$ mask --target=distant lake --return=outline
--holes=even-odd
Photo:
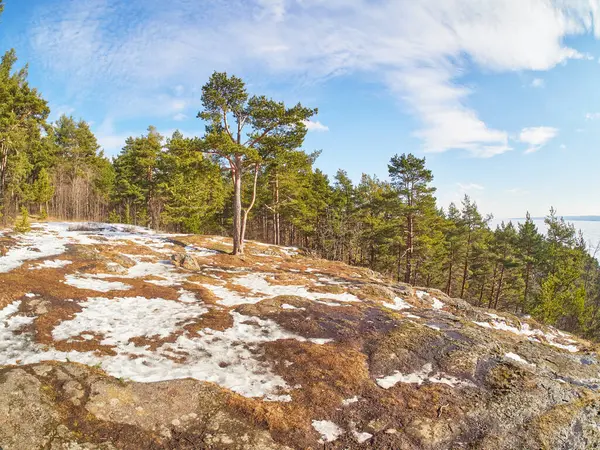
[[[581,230],[583,234],[585,241],[593,246],[600,242],[600,221],[571,220],[565,219],[568,222],[573,224],[576,230]],[[512,221],[515,226],[520,222],[524,222],[525,219],[498,219],[494,218],[490,223],[491,230],[494,230],[502,221],[506,222]],[[539,232],[544,234],[548,231],[543,219],[533,219],[534,224],[537,226]]]

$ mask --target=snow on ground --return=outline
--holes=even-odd
[[[399,297],[395,297],[393,301],[393,303],[386,302],[382,303],[388,308],[395,310],[399,310],[408,309],[412,308],[412,305],[411,305],[401,298]]]
[[[379,386],[385,389],[389,389],[399,383],[407,383],[420,385],[427,381],[434,383],[445,384],[452,387],[462,386],[463,387],[474,387],[472,382],[465,380],[461,380],[455,377],[438,373],[431,375],[433,371],[432,364],[430,363],[426,363],[421,370],[413,373],[404,374],[399,371],[396,371],[391,375],[376,379],[376,381]]]
[[[408,318],[415,319],[421,319],[422,317],[409,313],[404,313],[404,316]]]
[[[313,428],[320,434],[322,438],[319,442],[321,443],[328,442],[332,442],[338,439],[344,432],[342,429],[333,422],[328,420],[313,420],[312,423]]]
[[[359,401],[359,397],[357,396],[355,396],[350,398],[342,400],[342,405],[347,406],[351,404],[353,404]]]
[[[202,257],[208,257],[213,256],[219,253],[218,251],[201,247],[198,247],[193,245],[189,245],[185,247],[185,251],[193,256]]]
[[[101,245],[122,244],[127,241],[145,246],[154,251],[166,254],[171,254],[173,245],[169,240],[178,235],[156,233],[141,227],[136,227],[124,225],[100,224],[95,223],[83,224],[75,224],[52,222],[53,223],[33,224],[31,232],[13,235],[16,242],[4,256],[0,256],[0,273],[6,273],[19,267],[26,261],[56,256],[65,252],[68,244],[93,245]]]
[[[527,361],[519,355],[511,352],[504,354],[504,357],[512,360],[529,366],[533,366],[535,367],[536,365]]]
[[[94,278],[93,274],[82,274],[74,275],[70,274],[65,276],[65,284],[81,289],[93,290],[100,292],[108,292],[118,290],[128,290],[132,288],[132,286],[119,282],[112,282]]]
[[[445,304],[438,299],[434,297],[432,297],[432,308],[435,309],[439,310],[443,308],[444,308]]]
[[[4,256],[0,256],[0,273],[6,273],[21,266],[25,262],[31,260],[60,255],[66,251],[65,241],[60,239],[49,239],[48,232],[42,227],[41,229],[37,229],[25,234],[15,236],[16,244],[11,247]]]
[[[492,321],[480,322],[474,321],[475,324],[481,327],[509,332],[518,335],[527,337],[530,340],[536,342],[545,342],[552,346],[574,353],[579,351],[578,347],[573,344],[577,341],[567,338],[568,334],[560,332],[551,329],[548,333],[538,329],[532,329],[529,324],[524,323],[517,327],[507,322],[507,320],[494,314],[485,313],[492,318]],[[557,340],[562,342],[556,342]]]
[[[270,275],[266,273],[252,273],[229,280],[230,282],[250,290],[251,295],[241,294],[231,290],[224,286],[205,284],[202,285],[211,291],[214,295],[220,299],[217,303],[226,306],[235,306],[243,304],[255,304],[265,299],[280,296],[298,296],[313,301],[317,301],[323,299],[333,300],[339,302],[357,302],[360,300],[355,295],[348,293],[343,293],[339,294],[311,292],[305,286],[297,285],[271,285],[265,278]]]
[[[203,306],[189,305],[157,298],[147,299],[143,297],[130,297],[110,299],[98,297],[92,298],[78,304],[84,309],[72,319],[62,322],[53,330],[52,335],[55,340],[66,340],[85,332],[91,332],[103,335],[102,345],[126,345],[132,337],[146,337],[157,336],[164,338],[169,336],[186,323],[205,314],[209,310]]]
[[[353,429],[352,433],[357,441],[359,443],[363,443],[372,438],[373,436],[372,434],[365,432],[359,432]]]
[[[54,328],[52,335],[55,340],[64,340],[68,342],[98,334],[102,336],[101,345],[111,346],[116,355],[101,355],[94,352],[58,351],[35,343],[31,334],[22,328],[35,320],[35,316],[25,316],[18,313],[20,302],[15,302],[0,310],[0,365],[29,364],[50,360],[78,362],[89,365],[99,365],[112,376],[142,382],[161,381],[188,377],[215,383],[249,397],[269,396],[273,401],[287,401],[285,390],[289,389],[283,378],[273,373],[268,363],[261,360],[260,344],[285,339],[324,344],[330,341],[323,339],[307,339],[285,330],[273,321],[231,312],[234,326],[223,331],[205,329],[191,333],[182,328],[185,324],[202,316],[207,310],[204,306],[185,304],[168,300],[137,297],[109,299],[98,297],[79,303],[83,310],[70,320],[63,321]],[[146,345],[133,343],[131,338],[146,338],[150,341],[173,336],[172,342],[161,343],[154,351]]]
[[[46,260],[39,264],[30,268],[30,270],[38,270],[48,268],[62,268],[67,266],[68,265],[72,264],[72,261],[66,260]]]
[[[291,310],[300,310],[304,311],[305,309],[306,308],[300,307],[296,307],[292,305],[288,304],[282,304],[281,307],[282,309]]]
[[[415,294],[418,298],[422,300],[423,298],[428,296],[431,297],[432,304],[432,308],[438,310],[440,310],[444,308],[445,304],[438,299],[432,296],[426,292],[424,291],[418,290],[414,292],[416,293]]]

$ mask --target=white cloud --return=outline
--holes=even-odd
[[[598,112],[594,113],[586,113],[585,118],[585,119],[589,121],[591,120],[595,120],[600,119],[600,113],[596,113]]]
[[[534,78],[531,83],[531,87],[536,88],[541,88],[545,87],[545,82],[543,79],[539,78]]]
[[[466,192],[475,190],[478,191],[484,190],[484,186],[474,183],[467,183],[465,184],[461,183],[457,183],[457,185],[462,192]]]
[[[314,121],[308,120],[303,122],[309,132],[325,132],[329,131],[329,127],[325,125],[318,121]]]
[[[70,116],[75,112],[75,108],[71,106],[67,105],[60,105],[56,106],[51,106],[51,112],[50,119],[51,121],[55,121],[63,115]]]
[[[560,147],[560,149],[564,150],[568,147],[564,144],[561,144]]]
[[[389,1],[353,0],[233,0],[205,3],[175,0],[169,3],[121,2],[114,0],[50,0],[37,18],[30,37],[38,58],[52,71],[65,74],[76,88],[98,89],[102,86],[122,92],[106,99],[113,116],[125,114],[164,114],[170,116],[182,110],[131,101],[140,98],[156,99],[161,86],[191,86],[203,82],[214,69],[265,79],[319,80],[350,73],[366,74],[395,93],[418,118],[422,126],[415,134],[422,139],[426,151],[440,152],[463,148],[475,157],[490,157],[510,150],[507,132],[487,124],[470,105],[471,90],[461,84],[462,77],[470,69],[500,72],[535,70],[544,71],[572,59],[589,58],[565,44],[565,37],[592,32],[599,38],[600,8],[598,0],[549,1],[545,0],[405,0]],[[124,86],[130,88],[129,97],[122,94]]]
[[[538,151],[558,134],[558,129],[551,127],[542,126],[538,127],[534,127],[524,128],[519,135],[519,141],[528,145],[529,146],[524,153],[530,153]]]
[[[177,113],[174,117],[173,115],[173,120],[178,121],[182,121],[187,119],[188,117],[186,114],[182,113]]]
[[[106,118],[100,125],[93,130],[99,145],[105,152],[107,154],[111,156],[118,154],[125,144],[126,139],[136,134],[122,133],[118,133],[115,128],[114,123],[112,118]]]

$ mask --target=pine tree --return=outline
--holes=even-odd
[[[17,59],[15,51],[11,50],[4,54],[0,63],[0,215],[10,216],[16,213],[18,206],[27,194],[28,187],[27,182],[33,166],[30,159],[31,153],[31,148],[42,140],[42,134],[49,112],[49,108],[36,89],[31,88],[27,81],[27,67],[15,71]]]
[[[234,243],[233,254],[242,254],[248,216],[255,204],[259,172],[276,152],[298,149],[302,144],[307,130],[304,122],[314,115],[318,110],[303,107],[300,103],[288,109],[283,103],[271,100],[264,96],[249,96],[243,81],[237,77],[215,72],[202,90],[202,99],[203,109],[197,116],[208,123],[204,139],[198,142],[198,149],[217,156],[230,173],[233,181],[233,239]],[[243,177],[248,170],[253,174],[251,201],[246,208],[242,207]],[[250,126],[250,131],[246,134],[245,127]]]
[[[136,138],[131,137],[126,140],[125,146],[114,162],[115,174],[115,183],[114,200],[120,204],[122,209],[126,210],[125,217],[126,224],[130,221],[135,224],[146,225],[152,228],[159,228],[161,211],[163,206],[158,194],[156,174],[159,156],[163,146],[163,138],[154,127],[150,126],[147,134]]]
[[[461,220],[461,230],[465,240],[465,244],[463,269],[460,293],[460,297],[463,299],[468,285],[469,271],[472,255],[473,248],[484,235],[483,233],[486,228],[486,224],[489,219],[484,220],[478,210],[476,203],[471,201],[467,194],[462,201]]]
[[[402,213],[406,225],[404,281],[408,283],[412,280],[415,248],[415,241],[418,231],[419,221],[435,208],[435,200],[433,196],[435,189],[429,185],[433,180],[432,172],[425,168],[425,159],[420,159],[411,154],[404,154],[400,156],[396,155],[392,158],[388,167],[392,183],[404,205]]]
[[[20,233],[25,233],[29,232],[31,228],[29,218],[29,214],[27,208],[23,206],[22,208],[21,206],[21,218],[16,221],[14,228],[15,232]]]
[[[214,231],[218,230],[217,217],[223,207],[226,190],[218,166],[203,154],[195,151],[193,140],[184,138],[177,130],[167,142],[164,151],[160,153],[158,158],[157,187],[157,194],[164,204],[161,215],[162,221],[167,225],[175,225],[178,231],[197,233]]]
[[[38,174],[36,180],[33,185],[34,200],[39,206],[39,210],[40,214],[45,213],[47,217],[48,209],[47,204],[52,198],[54,194],[54,187],[50,179],[48,172],[45,168],[42,168]]]
[[[542,250],[542,236],[538,231],[528,211],[525,222],[519,225],[518,247],[519,251],[519,256],[523,270],[524,287],[520,311],[524,312],[528,310],[531,296],[535,294],[535,273],[536,263],[540,258]]]

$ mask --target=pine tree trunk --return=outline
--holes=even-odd
[[[233,172],[234,182],[233,216],[233,255],[243,254],[243,244],[241,240],[242,218],[241,191],[241,186],[242,182],[241,177],[241,170],[236,168]]]
[[[471,242],[471,233],[469,232],[467,244],[467,249],[465,257],[465,260],[463,272],[463,277],[462,281],[460,298],[464,298],[464,292],[466,287],[466,283],[468,274],[469,261]]]
[[[451,253],[450,258],[451,256],[451,260],[449,266],[448,277],[446,289],[446,293],[450,298],[451,296],[452,281],[453,267],[453,253]]]
[[[405,279],[405,283],[409,283],[410,285],[412,273],[413,244],[413,227],[414,223],[413,218],[410,213],[407,218],[407,226],[408,230],[407,240],[406,263]]]
[[[490,298],[488,302],[488,308],[491,308],[494,297],[496,282],[497,269],[498,265],[496,264],[495,263],[493,274],[491,287]]]
[[[497,309],[501,292],[504,272],[505,268],[503,263],[501,270],[498,287],[494,304],[494,309]]]
[[[529,292],[530,278],[531,264],[527,262],[526,269],[525,284],[523,302],[521,306],[521,310],[522,314],[524,312],[527,305],[528,296]]]
[[[281,245],[280,217],[279,210],[279,184],[278,175],[276,172],[275,177],[275,213],[274,217],[275,225],[275,245]]]

